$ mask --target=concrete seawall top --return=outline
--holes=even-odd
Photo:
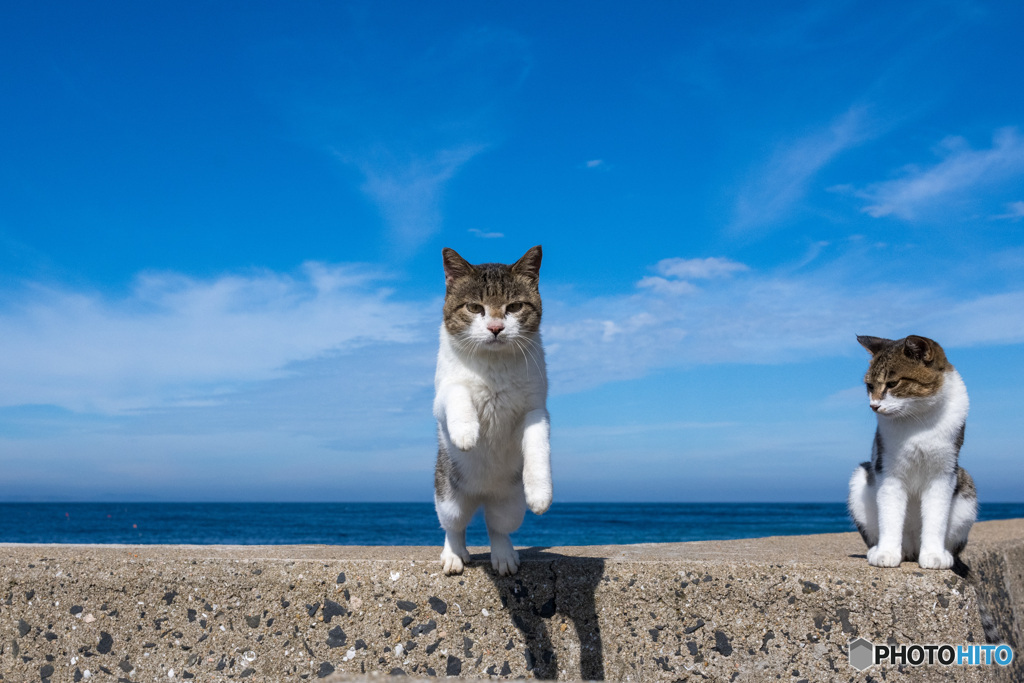
[[[869,567],[859,535],[835,534],[689,543],[521,549],[523,564],[517,576],[500,578],[490,570],[485,548],[475,549],[474,564],[459,578],[440,575],[439,547],[0,545],[0,680],[7,681],[227,681],[302,681],[374,673],[431,676],[637,680],[714,680],[861,681],[912,671],[913,680],[1023,680],[1024,668],[1018,660],[1006,667],[878,664],[861,673],[848,664],[848,643],[859,636],[875,643],[917,644],[1006,642],[1017,654],[1024,639],[1024,519],[976,524],[959,571],[923,571],[913,562],[892,570]]]

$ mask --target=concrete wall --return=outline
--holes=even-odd
[[[886,570],[868,567],[859,536],[844,534],[701,543],[528,549],[518,576],[499,579],[479,560],[461,578],[439,575],[438,548],[287,546],[279,547],[0,545],[0,669],[3,681],[222,681],[299,681],[375,672],[431,676],[631,680],[842,681],[891,680],[897,667],[875,666],[861,674],[848,665],[847,642],[857,635],[879,643],[985,643],[985,626],[1020,652],[1024,598],[1024,520],[977,524],[964,558],[973,572],[923,571],[912,563]],[[1011,669],[922,666],[908,680],[1022,680],[1024,668],[1016,661]]]

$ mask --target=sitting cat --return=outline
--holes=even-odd
[[[520,560],[508,535],[521,526],[527,505],[536,515],[545,512],[552,502],[546,368],[539,330],[542,311],[538,283],[542,249],[536,245],[513,265],[492,264],[471,265],[450,248],[442,250],[446,287],[435,383],[434,413],[438,424],[439,447],[435,473],[435,507],[446,536],[441,558],[445,575],[461,573],[470,558],[465,542],[465,530],[476,510],[482,505],[491,545],[491,565],[500,575],[516,573]]]
[[[867,559],[872,566],[895,567],[903,560],[916,560],[922,569],[949,569],[965,545],[977,512],[976,489],[967,471],[958,466],[958,455],[963,443],[969,400],[963,380],[947,359],[941,345],[930,339],[914,335],[896,341],[860,335],[856,340],[873,355],[865,379],[871,407],[878,416],[871,461],[860,464],[850,481],[848,508],[868,548]]]

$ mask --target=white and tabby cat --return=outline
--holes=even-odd
[[[949,569],[965,545],[977,512],[976,490],[969,474],[958,465],[969,404],[965,383],[949,361],[940,345],[931,339],[913,335],[897,341],[858,335],[857,340],[873,355],[865,380],[871,407],[878,416],[871,461],[860,464],[851,478],[848,505],[851,514],[868,548],[867,559],[872,566],[896,567],[904,560],[916,560],[922,569]]]
[[[459,574],[470,559],[465,542],[465,530],[477,508],[483,507],[491,546],[491,565],[500,574],[513,574],[519,569],[519,559],[509,535],[521,526],[527,505],[536,515],[547,511],[552,499],[546,369],[539,329],[542,311],[538,283],[542,255],[541,246],[535,246],[513,265],[493,264],[471,265],[449,247],[443,250],[446,290],[435,383],[434,414],[437,420],[439,445],[435,476],[435,506],[446,537],[441,558],[445,574]]]

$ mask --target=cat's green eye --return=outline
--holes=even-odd
[[[899,380],[892,380],[894,381],[890,381],[886,382],[886,387],[891,388],[892,388],[896,387],[899,382]]]
[[[467,309],[467,310],[474,314],[480,314],[484,312],[484,307],[477,303],[468,303],[464,305]]]
[[[513,302],[515,303],[508,304],[505,309],[507,313],[515,313],[522,309],[524,303],[520,302]]]

